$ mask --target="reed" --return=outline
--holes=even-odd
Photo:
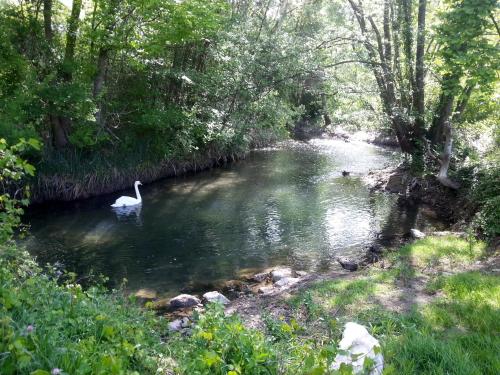
[[[156,155],[152,155],[145,150],[136,150],[126,153],[120,150],[104,151],[90,155],[80,151],[74,150],[63,153],[48,154],[37,166],[37,176],[31,180],[32,203],[39,203],[54,200],[70,201],[110,193],[130,187],[137,180],[148,183],[164,178],[183,175],[197,172],[226,164],[245,157],[249,149],[241,147],[228,148],[211,146],[204,150],[183,156],[171,157],[163,157]]]

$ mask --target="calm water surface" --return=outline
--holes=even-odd
[[[395,196],[384,193],[371,193],[361,178],[371,169],[381,168],[396,162],[393,152],[363,143],[321,139],[303,143],[291,142],[274,149],[255,151],[245,160],[221,169],[217,169],[182,178],[164,180],[141,188],[143,202],[142,207],[126,211],[110,209],[109,205],[120,195],[134,195],[133,188],[127,191],[74,203],[47,205],[30,210],[26,219],[31,225],[31,236],[26,242],[28,249],[42,262],[61,262],[66,269],[85,275],[91,270],[107,275],[116,286],[125,277],[131,290],[146,287],[171,295],[181,290],[236,277],[249,269],[259,270],[274,265],[290,265],[297,269],[320,271],[330,267],[338,255],[357,254],[374,240],[379,232],[391,234],[404,233],[413,227],[423,227],[425,222],[418,210],[398,207]],[[342,177],[341,170],[351,171],[351,177]]]

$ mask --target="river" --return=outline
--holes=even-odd
[[[188,176],[164,180],[142,187],[143,206],[126,211],[111,209],[110,204],[121,195],[134,195],[133,189],[113,194],[76,202],[46,204],[29,210],[25,219],[31,226],[31,236],[25,240],[26,247],[42,263],[57,263],[83,277],[91,271],[108,276],[112,285],[119,285],[125,277],[129,291],[144,288],[154,289],[165,295],[172,295],[182,290],[195,290],[220,281],[239,277],[243,273],[260,270],[275,265],[289,265],[298,270],[320,272],[330,268],[338,255],[356,256],[375,240],[379,233],[403,234],[413,227],[423,228],[430,222],[417,208],[398,205],[396,195],[380,192],[371,192],[362,179],[370,170],[396,164],[399,157],[392,151],[361,142],[345,142],[341,140],[316,139],[308,142],[287,142],[275,148],[254,151],[244,160],[219,168]],[[342,170],[350,171],[350,176],[342,177]]]

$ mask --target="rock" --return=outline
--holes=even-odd
[[[292,277],[293,275],[293,273],[291,269],[289,268],[280,268],[273,270],[271,273],[271,275],[273,282],[276,282],[286,277]]]
[[[386,190],[393,193],[404,194],[406,191],[406,185],[404,181],[405,180],[403,175],[399,174],[394,174],[389,177],[389,178],[387,183],[385,189]]]
[[[168,329],[173,332],[177,332],[181,330],[183,328],[182,325],[182,319],[176,319],[168,324]]]
[[[171,299],[170,299],[169,303],[170,307],[175,309],[195,306],[201,304],[201,301],[196,297],[192,295],[186,294],[181,294]]]
[[[369,247],[368,251],[375,254],[379,254],[383,253],[383,247],[381,245],[377,244],[373,244]]]
[[[270,285],[268,286],[262,286],[258,289],[258,293],[266,295],[265,294],[273,293],[272,292],[274,291],[274,287]]]
[[[177,332],[187,328],[191,326],[190,320],[186,317],[178,319],[177,319],[169,323],[168,326],[169,330],[173,332]]]
[[[410,233],[412,237],[412,238],[417,239],[422,239],[426,237],[426,235],[422,232],[416,229],[412,229],[411,228]]]
[[[203,293],[203,298],[209,303],[219,303],[223,305],[229,304],[230,302],[231,301],[222,294],[217,291],[212,291],[204,294]]]
[[[275,286],[282,287],[289,287],[294,285],[298,283],[300,280],[299,278],[289,277],[284,277],[276,282],[275,285]]]
[[[257,282],[261,282],[266,281],[269,277],[270,279],[270,273],[268,272],[262,272],[264,273],[259,273],[252,276],[251,279],[253,281]]]
[[[309,274],[305,271],[297,271],[295,272],[298,277],[304,277],[308,275]]]
[[[222,293],[223,293],[230,298],[236,298],[242,295],[242,294],[246,294],[251,293],[251,290],[249,286],[241,281],[237,280],[228,280],[223,283],[220,289],[221,289]]]
[[[348,322],[345,327],[342,338],[338,346],[340,350],[345,352],[341,354],[337,354],[331,368],[333,370],[339,370],[342,363],[352,366],[352,374],[358,374],[365,373],[364,368],[364,364],[365,358],[369,358],[374,361],[372,368],[369,369],[369,375],[378,375],[382,374],[384,360],[380,350],[380,344],[374,337],[369,334],[365,327],[353,322]]]
[[[359,264],[355,261],[348,258],[343,257],[340,257],[336,258],[337,261],[342,267],[343,268],[350,271],[354,271],[358,270]]]

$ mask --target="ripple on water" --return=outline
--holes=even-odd
[[[308,142],[287,142],[275,148],[252,152],[246,160],[192,176],[163,180],[142,188],[143,203],[140,208],[124,211],[112,211],[109,206],[118,194],[107,195],[76,204],[69,203],[56,208],[38,208],[29,212],[27,218],[32,227],[32,235],[25,245],[42,262],[60,261],[71,271],[86,273],[91,269],[105,274],[118,285],[125,276],[131,289],[151,288],[171,295],[189,285],[207,285],[218,280],[236,278],[244,268],[257,270],[284,263],[298,269],[323,270],[329,267],[337,254],[357,254],[373,240],[378,232],[393,233],[414,226],[421,217],[414,209],[403,209],[396,204],[395,197],[381,193],[370,193],[360,177],[371,169],[381,168],[396,161],[391,152],[363,143],[321,139]],[[352,171],[351,177],[341,177],[342,170]]]

